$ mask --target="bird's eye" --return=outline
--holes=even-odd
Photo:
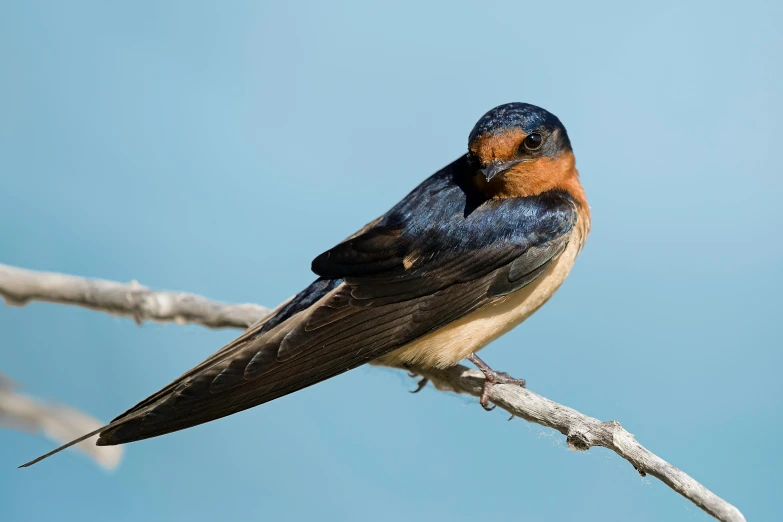
[[[528,151],[535,151],[541,148],[543,141],[543,137],[538,133],[532,133],[524,139],[523,144],[524,149]]]

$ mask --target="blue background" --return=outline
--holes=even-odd
[[[537,315],[481,353],[493,366],[528,379],[530,389],[604,420],[617,419],[644,444],[738,506],[750,520],[778,519],[782,459],[776,440],[783,427],[781,368],[783,246],[780,241],[782,106],[780,2],[593,2],[396,2],[394,8],[362,2],[64,2],[4,1],[0,5],[0,263],[196,292],[219,300],[276,305],[311,281],[310,260],[390,207],[424,178],[465,151],[468,130],[487,109],[510,100],[536,103],[559,115],[569,130],[593,212],[593,233],[566,285]],[[391,370],[365,368],[242,414],[177,434],[130,445],[119,469],[108,474],[79,454],[67,452],[23,472],[15,466],[53,447],[46,439],[0,431],[0,519],[5,521],[98,520],[516,520],[689,521],[710,519],[654,478],[642,479],[624,460],[600,448],[579,455],[567,449],[561,434],[480,409],[475,400],[431,391],[410,395],[412,380]],[[0,369],[38,396],[60,400],[107,420],[176,377],[237,334],[195,327],[144,325],[70,307],[36,304],[21,309],[0,307]]]

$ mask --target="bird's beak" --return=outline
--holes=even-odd
[[[478,170],[485,178],[487,182],[496,177],[506,172],[512,167],[517,164],[521,162],[521,160],[515,160],[517,161],[500,162],[496,161],[488,164],[484,167]]]

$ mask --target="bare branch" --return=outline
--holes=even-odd
[[[66,443],[86,433],[100,428],[104,423],[75,409],[60,405],[41,403],[29,396],[16,392],[11,380],[0,374],[0,428],[9,429],[31,433],[42,433],[59,444]],[[123,453],[123,448],[119,446],[96,446],[97,435],[76,445],[77,449],[91,457],[100,465],[107,469],[114,469],[119,463]]]
[[[267,308],[254,305],[232,305],[212,302],[202,297],[189,294],[151,291],[135,283],[128,285],[107,281],[91,280],[66,275],[37,272],[0,265],[0,295],[13,304],[24,304],[32,300],[37,300],[82,306],[115,315],[130,316],[139,321],[144,320],[189,322],[212,327],[246,327],[270,313]],[[565,435],[568,446],[573,450],[584,451],[595,445],[610,449],[626,460],[643,476],[648,474],[654,476],[711,515],[724,522],[744,522],[745,519],[738,509],[716,495],[685,473],[646,449],[615,421],[603,422],[540,396],[526,389],[511,385],[494,385],[489,397],[492,402],[512,415],[556,430]],[[431,380],[438,390],[481,396],[483,377],[481,373],[462,366],[457,366],[446,370],[414,369],[416,373]]]
[[[99,279],[90,279],[56,273],[32,271],[0,264],[0,295],[9,306],[24,306],[31,301],[41,301],[79,306],[121,317],[133,318],[138,325],[147,320],[159,322],[191,323],[213,328],[244,328],[270,312],[267,308],[252,304],[233,305],[212,301],[194,294],[150,290],[135,281],[125,284]]]
[[[643,476],[651,474],[718,520],[736,522],[746,520],[737,508],[720,498],[690,476],[648,450],[636,441],[635,437],[615,421],[604,422],[538,395],[524,388],[511,385],[493,385],[489,397],[491,402],[513,415],[543,426],[555,429],[564,435],[569,448],[576,451],[585,451],[594,446],[600,446],[613,451],[626,460]],[[480,397],[482,391],[484,378],[481,372],[459,365],[445,370],[415,370],[418,374],[431,380],[440,391],[451,391]]]

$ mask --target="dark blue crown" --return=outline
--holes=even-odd
[[[481,117],[472,130],[469,137],[469,143],[479,136],[488,133],[494,134],[514,128],[518,128],[528,134],[537,130],[545,130],[553,133],[558,130],[560,135],[565,138],[564,142],[570,144],[564,127],[557,117],[544,109],[531,104],[515,102],[497,106]]]

